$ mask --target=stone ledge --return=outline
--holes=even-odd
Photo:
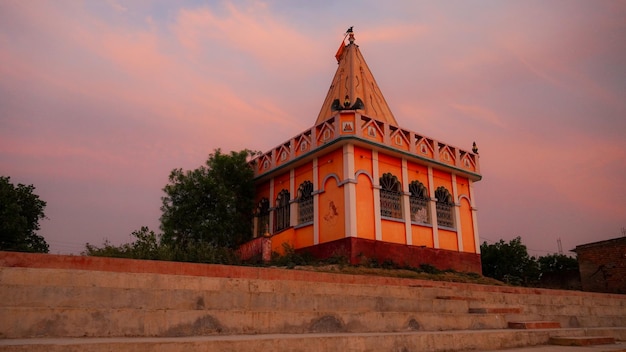
[[[523,308],[519,307],[486,307],[482,308],[470,308],[469,311],[470,314],[522,314],[523,312]]]
[[[478,298],[463,296],[456,296],[444,295],[440,295],[435,297],[435,299],[439,300],[466,301],[485,301],[485,299],[483,298]]]
[[[583,337],[550,337],[550,344],[554,345],[569,346],[587,346],[596,345],[615,344],[615,338],[608,336],[587,336]]]
[[[265,350],[270,351],[298,351],[307,352],[331,350],[352,351],[413,351],[417,345],[421,350],[434,352],[476,350],[497,350],[528,346],[547,345],[550,339],[551,331],[507,330],[485,330],[481,331],[415,332],[389,333],[362,333],[358,334],[346,333],[286,334],[214,336],[135,338],[90,338],[4,339],[0,340],[0,350],[15,352],[19,351],[38,352],[81,352],[87,350],[91,352],[126,351],[148,352],[157,350],[163,352],[196,352],[214,350],[249,352]],[[587,333],[589,329],[563,329],[563,336]],[[613,328],[607,333],[618,334],[626,328]]]
[[[557,329],[561,328],[560,322],[550,321],[528,321],[526,322],[508,322],[508,328],[511,329]]]

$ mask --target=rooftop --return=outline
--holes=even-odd
[[[256,179],[262,179],[289,166],[296,166],[329,147],[349,142],[364,145],[390,154],[417,160],[436,168],[451,170],[476,182],[481,179],[477,148],[471,151],[465,150],[426,136],[399,127],[355,41],[354,33],[351,27],[346,33],[335,56],[338,62],[338,67],[324,102],[313,127],[282,143],[271,150],[259,156],[252,161]]]

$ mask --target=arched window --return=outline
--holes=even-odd
[[[445,187],[441,186],[435,190],[435,196],[437,199],[436,205],[437,219],[437,225],[442,227],[455,228],[453,212],[454,203],[453,198],[449,191]]]
[[[384,173],[380,179],[380,198],[381,216],[391,218],[402,219],[402,206],[401,197],[402,199],[401,185],[396,176],[390,173]]]
[[[411,219],[412,222],[430,224],[430,219],[429,202],[428,191],[424,185],[420,181],[414,180],[409,185],[410,197]]]
[[[302,224],[306,223],[313,222],[314,217],[313,196],[313,186],[312,182],[308,181],[304,181],[298,188],[298,224]]]
[[[280,191],[276,200],[275,215],[275,231],[277,232],[285,229],[290,226],[290,194],[288,190],[284,189]]]
[[[256,237],[263,236],[269,229],[269,217],[270,211],[269,200],[266,198],[262,198],[259,202],[257,206],[256,212],[257,222]]]

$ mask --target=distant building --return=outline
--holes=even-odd
[[[355,41],[354,34],[350,28],[348,43],[342,42],[336,55],[338,67],[325,100],[313,126],[254,159],[252,163],[255,171],[257,202],[254,224],[255,237],[270,234],[274,251],[281,252],[285,242],[298,251],[308,251],[318,257],[347,256],[353,264],[369,260],[388,261],[418,267],[423,263],[439,268],[481,273],[480,250],[474,189],[474,182],[481,180],[478,149],[466,150],[400,127],[385,100]]]
[[[581,281],[583,290],[587,291],[611,293],[626,293],[626,237],[622,237],[603,241],[580,245],[573,250],[577,255],[579,266]]]

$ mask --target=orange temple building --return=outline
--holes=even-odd
[[[415,267],[425,264],[439,268],[481,273],[480,251],[474,190],[473,184],[481,179],[477,149],[468,151],[399,127],[355,41],[353,30],[347,31],[348,43],[342,42],[337,54],[338,67],[323,105],[312,127],[251,161],[255,174],[257,207],[254,219],[254,237],[270,236],[272,250],[281,253],[286,243],[297,251],[307,251],[320,258],[338,255],[346,256],[353,265],[367,260],[387,261]]]

